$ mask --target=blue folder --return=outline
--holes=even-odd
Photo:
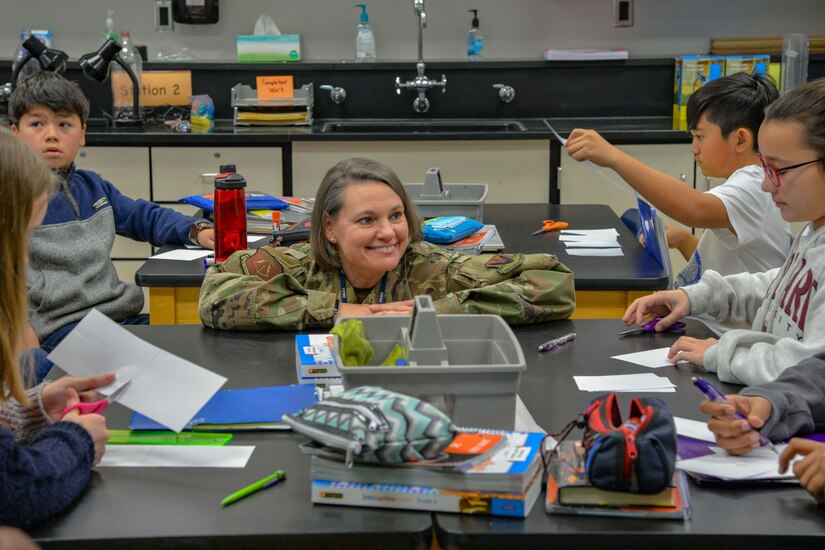
[[[196,431],[236,431],[259,430],[286,430],[290,428],[281,420],[284,413],[294,413],[316,403],[315,385],[289,385],[218,391],[204,406],[187,425],[185,429]],[[167,428],[151,419],[136,412],[132,415],[130,426],[131,430],[162,430]]]

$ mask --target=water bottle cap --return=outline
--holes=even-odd
[[[235,173],[221,173],[216,176],[215,181],[215,189],[226,190],[242,189],[246,187],[246,181],[242,175]]]

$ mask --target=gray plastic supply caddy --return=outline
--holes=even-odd
[[[416,296],[412,316],[376,316],[358,317],[363,323],[365,336],[374,349],[375,365],[344,367],[337,342],[334,348],[335,361],[346,388],[369,385],[414,395],[439,405],[443,395],[446,412],[457,426],[513,430],[515,426],[516,398],[522,371],[526,370],[526,363],[520,346],[510,327],[497,315],[437,315],[430,296]],[[408,350],[408,366],[378,366],[396,343]]]
[[[418,207],[421,215],[424,219],[442,216],[464,216],[483,222],[483,210],[488,190],[487,184],[443,184],[439,168],[429,168],[426,174],[424,184],[405,184],[405,188],[413,201]]]

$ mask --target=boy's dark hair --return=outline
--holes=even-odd
[[[708,121],[720,127],[722,136],[726,138],[731,132],[741,128],[749,130],[753,136],[753,149],[758,151],[757,135],[764,116],[764,110],[779,97],[779,93],[771,77],[765,74],[752,74],[741,72],[713,80],[702,86],[690,97],[687,107],[688,130],[695,130],[700,117],[703,113]]]
[[[38,107],[46,107],[57,113],[61,112],[79,115],[82,124],[86,123],[90,108],[89,102],[77,83],[68,80],[56,73],[48,71],[40,71],[29,77],[17,86],[11,96],[9,104],[9,114],[13,124],[18,124],[22,116]]]

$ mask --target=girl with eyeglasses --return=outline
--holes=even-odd
[[[825,138],[825,77],[803,85],[785,94],[768,107],[759,132],[760,158],[766,173],[761,189],[770,194],[783,219],[789,222],[809,222],[796,237],[787,258],[781,267],[762,273],[742,273],[723,277],[713,271],[707,271],[698,283],[673,291],[661,292],[636,300],[625,313],[623,322],[642,324],[648,316],[663,316],[656,328],[660,332],[685,315],[706,313],[720,320],[751,323],[751,330],[731,330],[716,339],[680,338],[669,350],[670,361],[687,360],[717,374],[722,381],[750,385],[772,381],[785,369],[825,350],[825,290],[818,293],[818,287],[825,282]]]

